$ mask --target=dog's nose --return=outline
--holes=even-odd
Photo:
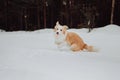
[[[57,36],[59,33],[60,32],[56,32]]]

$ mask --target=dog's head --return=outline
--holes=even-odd
[[[54,31],[56,36],[65,35],[67,30],[68,26],[64,25],[63,26],[59,24],[59,22],[57,20],[55,27],[54,26]]]

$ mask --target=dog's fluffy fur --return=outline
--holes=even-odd
[[[56,24],[54,28],[55,36],[55,43],[59,46],[57,47],[62,47],[66,45],[68,45],[71,50],[73,51],[77,51],[86,50],[91,52],[94,51],[93,48],[93,46],[89,46],[85,43],[84,42],[81,37],[77,34],[73,32],[68,32],[67,30],[68,26],[64,25],[63,26],[58,23],[60,22],[56,22]]]

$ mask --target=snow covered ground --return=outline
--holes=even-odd
[[[0,80],[120,80],[120,27],[115,25],[109,25],[101,28],[95,29],[92,32],[88,33],[88,29],[71,29],[68,31],[73,31],[77,33],[82,37],[85,42],[96,47],[100,51],[96,52],[74,52],[66,50],[60,51],[54,43],[53,29],[46,29],[29,32],[22,31],[12,32],[6,32],[2,30],[1,29],[0,36]]]

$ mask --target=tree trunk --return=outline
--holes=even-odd
[[[115,0],[112,0],[112,5],[111,14],[111,18],[110,23],[113,24],[114,10],[115,4]]]
[[[46,28],[46,0],[42,0],[44,1],[44,28]]]
[[[8,25],[8,0],[6,0],[5,3],[5,24],[7,29],[9,30]]]
[[[37,19],[38,25],[38,29],[40,29],[40,7],[39,0],[37,0]]]

